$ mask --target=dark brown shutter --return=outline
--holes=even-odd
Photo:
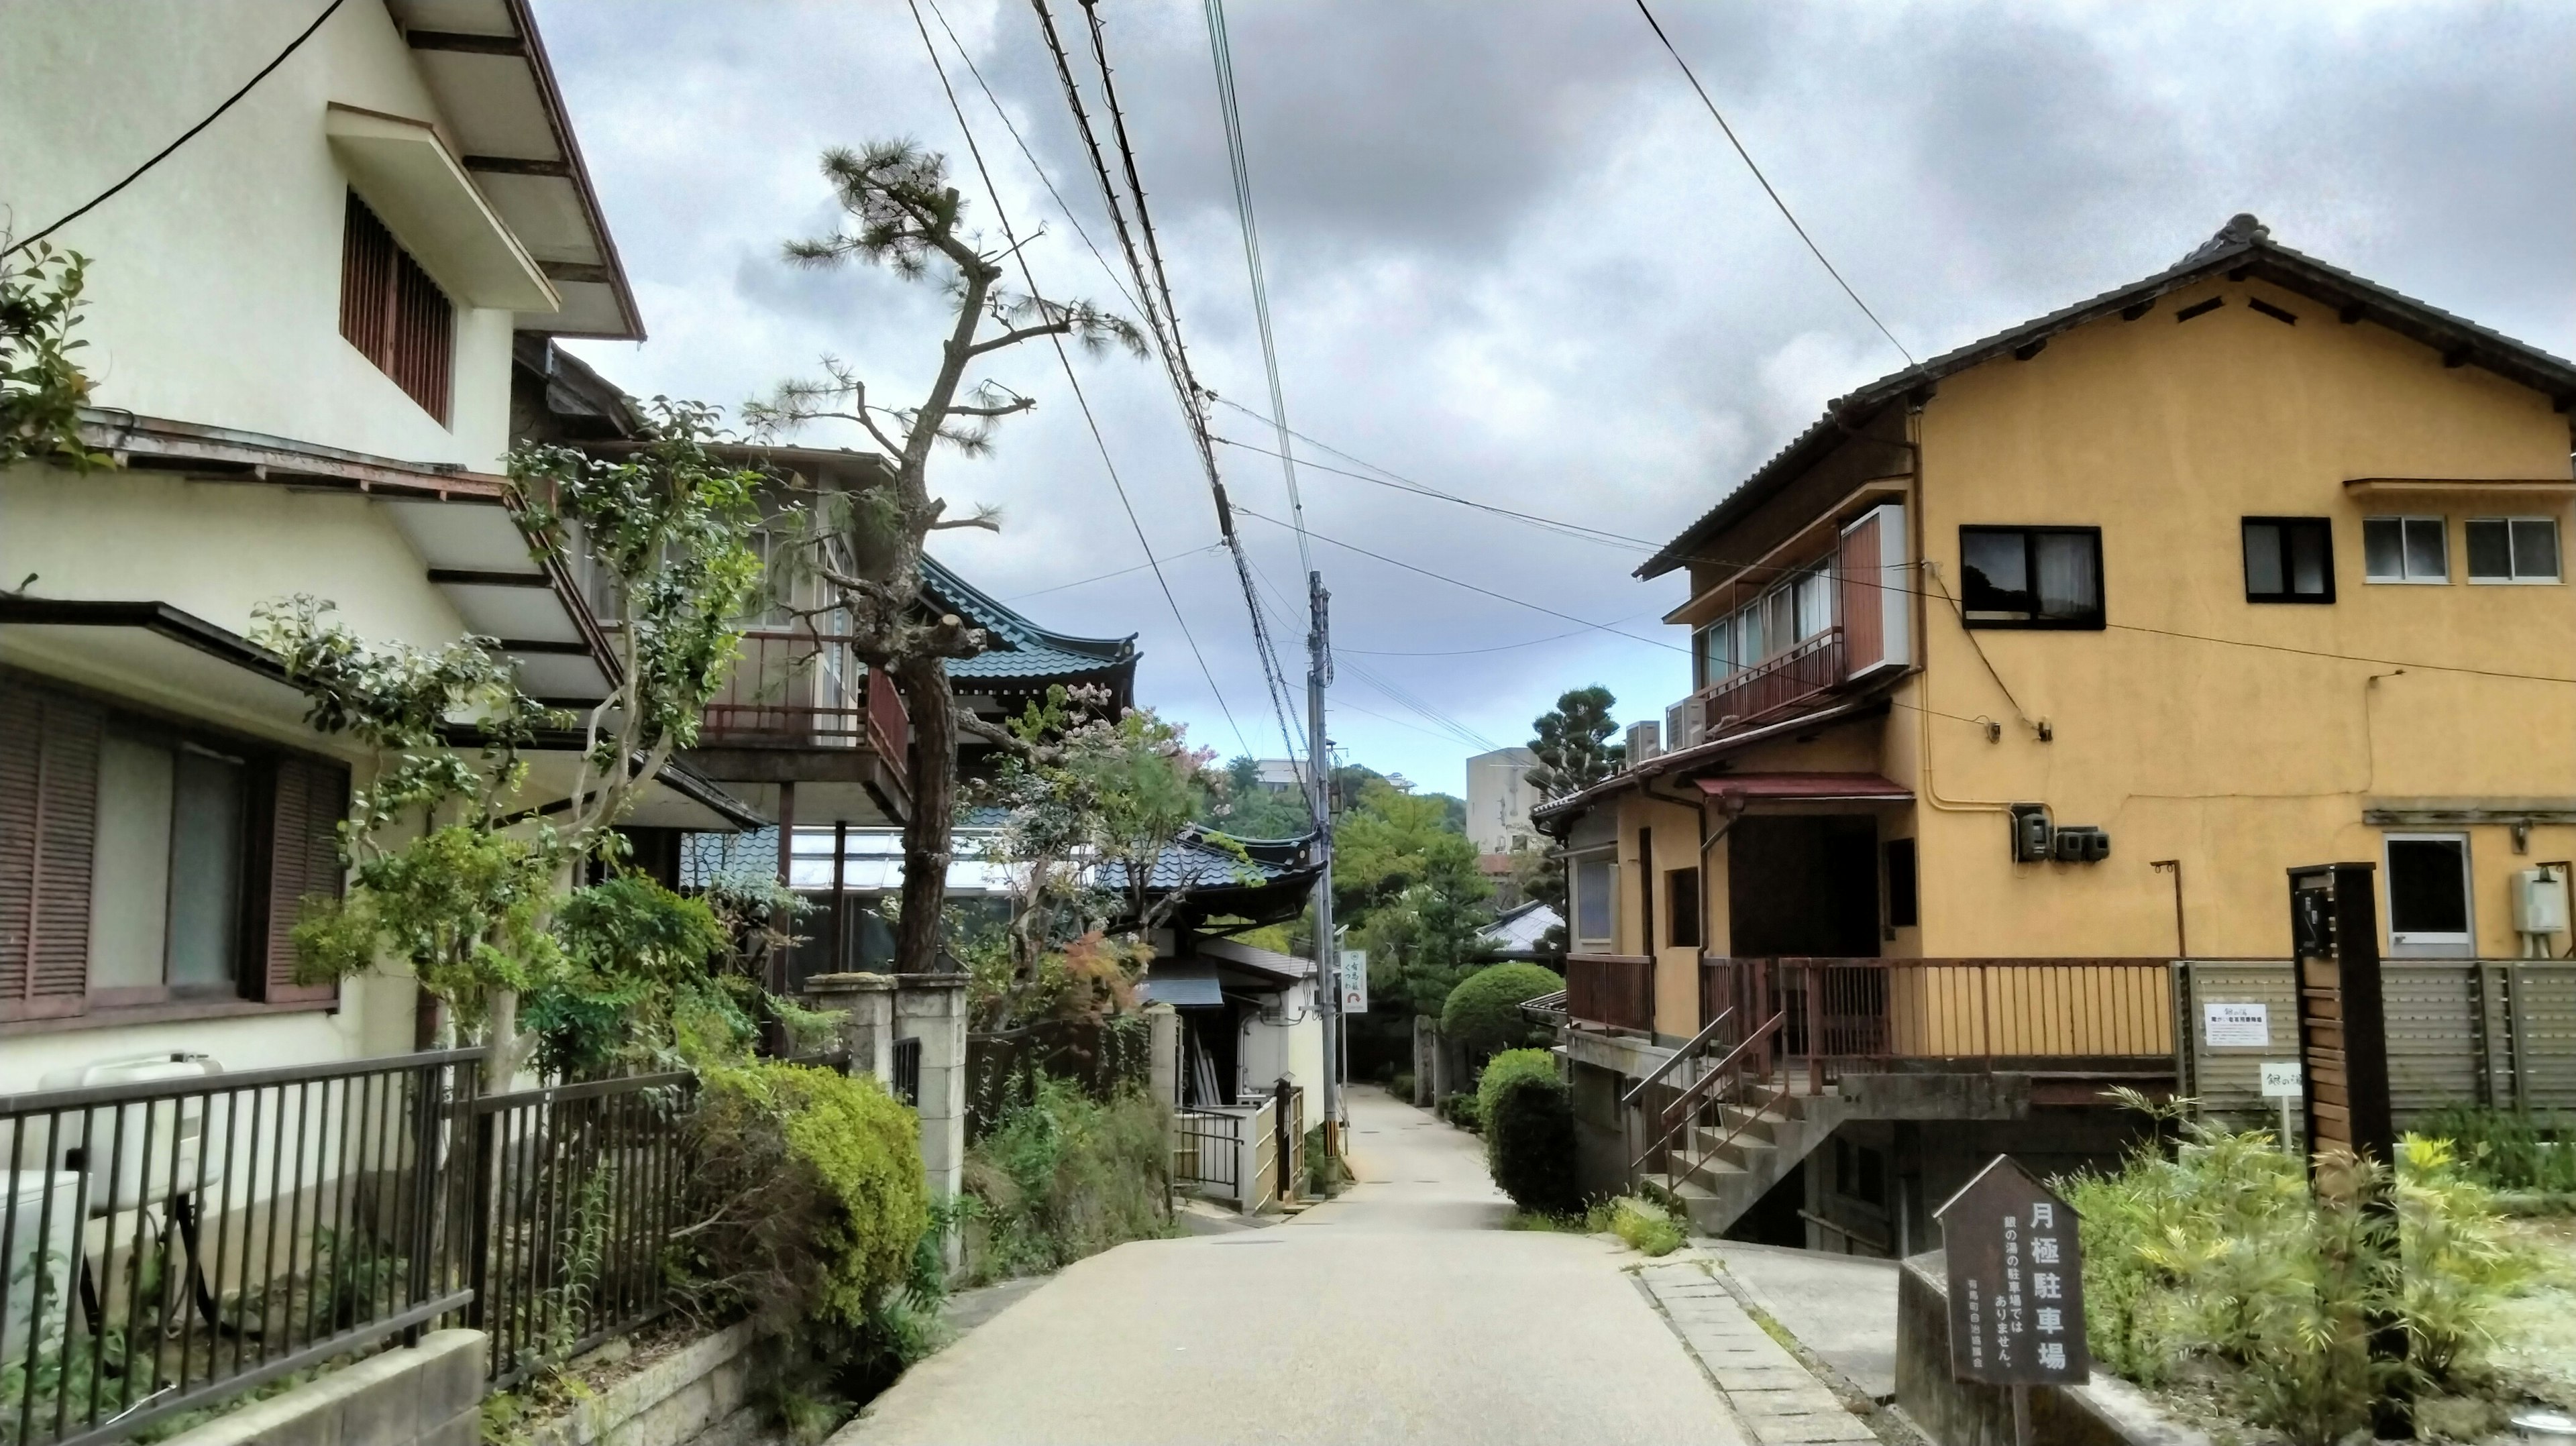
[[[448,421],[453,360],[454,305],[353,190],[347,198],[340,319],[341,334],[441,423]]]
[[[340,897],[343,892],[343,867],[339,856],[336,828],[347,812],[348,776],[345,768],[319,761],[289,758],[277,763],[269,837],[269,874],[263,999],[275,1003],[327,1000],[337,997],[337,984],[299,985],[295,979],[297,961],[292,932],[306,897]]]
[[[94,707],[0,680],[0,1020],[60,1017],[84,1013],[86,1003],[98,760],[103,714]]]

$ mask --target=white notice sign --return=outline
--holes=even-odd
[[[2261,1093],[2264,1098],[2299,1098],[2302,1094],[2302,1068],[2299,1062],[2267,1062],[2260,1064]]]
[[[2265,1003],[2204,1001],[2204,1044],[2210,1047],[2268,1047],[2271,1042],[2268,1020],[2268,1007]]]
[[[1368,1014],[1368,956],[1365,950],[1344,950],[1339,953],[1341,982],[1340,1009],[1343,1014]]]

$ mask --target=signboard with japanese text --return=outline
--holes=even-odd
[[[2267,1004],[2259,1002],[2204,1001],[2204,1044],[2213,1048],[2246,1047],[2268,1047],[2271,1042]]]
[[[2297,1061],[2283,1062],[2267,1062],[2260,1064],[2260,1091],[2263,1098],[2288,1099],[2302,1099],[2304,1090],[2301,1065]]]
[[[1369,1013],[1368,992],[1368,955],[1366,950],[1341,950],[1340,955],[1340,1011],[1345,1014],[1365,1014]]]
[[[2080,1249],[2076,1216],[2067,1206],[2008,1157],[2000,1155],[1934,1213],[1942,1228],[1947,1267],[1952,1365],[1955,1378],[1995,1385],[2070,1384],[2087,1380],[2091,1366],[2085,1342]]]

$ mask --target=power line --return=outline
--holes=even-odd
[[[1191,631],[1140,523],[1059,334],[1048,335],[1127,517],[1185,641],[1231,730],[1247,753],[1252,750]],[[917,3],[910,10],[990,199],[1033,302],[1041,299],[1025,254],[1013,234],[1004,207],[934,45],[922,21]],[[929,0],[935,13],[938,0]]]
[[[1001,600],[1005,602],[1014,602],[1112,579],[1157,566],[1159,562],[1178,561],[1218,550],[1222,547],[1221,541],[1179,553],[1166,555],[1158,559],[1149,555],[1147,562],[1046,587],[1012,595]]]
[[[1828,259],[1760,169],[1662,27],[1644,0],[1636,0],[1638,9],[1759,184],[1808,249],[1847,296],[1912,367],[1920,364],[1863,300]]]
[[[1614,546],[1633,551],[1655,551],[1657,545],[1649,541],[1486,503],[1429,487],[1397,476],[1379,477],[1326,466],[1307,460],[1301,464],[1308,468],[1478,510],[1529,524],[1577,540]],[[1212,439],[1221,444],[1272,456],[1282,455],[1263,448],[1219,435]]]
[[[1349,664],[1357,675],[1383,695],[1437,726],[1449,738],[1489,752],[1497,745],[1464,723],[1387,680],[1357,662]],[[1283,611],[1290,609],[1289,599],[1255,562],[1254,569],[1261,583]]]
[[[288,59],[339,9],[344,0],[330,0],[321,13],[271,60],[202,119],[113,185],[32,235],[0,251],[0,257],[28,248],[115,196],[217,120]]]
[[[1204,8],[1243,246],[1274,423],[1278,433],[1278,452],[1297,535],[1302,572],[1312,575],[1314,568],[1288,435],[1287,417],[1258,237],[1258,231],[1222,0],[1205,0]]]

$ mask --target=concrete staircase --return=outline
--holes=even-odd
[[[1689,1147],[1671,1150],[1669,1172],[1644,1175],[1640,1187],[1687,1213],[1694,1234],[1722,1235],[1792,1169],[1827,1139],[1850,1112],[1849,1104],[1837,1098],[1790,1094],[1773,1100],[1759,1109],[1723,1102],[1712,1109],[1721,1123],[1697,1126]]]

